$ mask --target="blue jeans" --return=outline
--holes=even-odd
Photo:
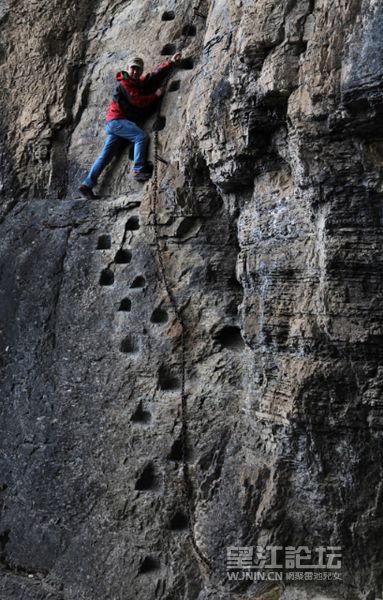
[[[148,134],[134,123],[124,119],[110,120],[106,125],[105,129],[108,135],[101,153],[92,166],[87,176],[82,183],[90,188],[95,186],[100,175],[104,169],[118,152],[121,147],[123,140],[128,140],[134,143],[134,171],[142,171],[146,163],[146,153],[148,142]]]

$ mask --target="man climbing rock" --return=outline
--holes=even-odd
[[[148,134],[139,126],[152,111],[165,91],[161,85],[168,74],[181,59],[181,54],[177,53],[170,59],[154,70],[143,76],[143,59],[137,57],[130,60],[126,71],[117,72],[116,78],[118,83],[108,110],[106,121],[107,138],[101,153],[92,166],[87,176],[79,188],[80,193],[88,198],[98,198],[92,191],[101,173],[120,149],[123,139],[134,143],[134,157],[133,178],[138,181],[145,181],[150,178],[152,170],[146,160],[148,140]]]

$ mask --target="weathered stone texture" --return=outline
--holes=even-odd
[[[378,600],[383,592],[382,525],[382,188],[383,140],[382,52],[383,8],[379,0],[241,0],[201,2],[196,16],[190,3],[172,1],[32,2],[11,0],[0,4],[0,57],[3,202],[0,215],[1,353],[2,388],[0,478],[0,600],[108,600],[149,599]],[[165,269],[186,325],[186,382],[189,422],[188,459],[193,488],[195,541],[214,566],[209,576],[191,549],[182,486],[181,415],[180,402],[181,332],[160,277],[151,216],[152,182],[141,187],[129,179],[129,148],[109,167],[100,184],[103,200],[92,203],[76,199],[78,183],[104,143],[103,121],[116,73],[132,53],[144,56],[148,69],[159,64],[165,44],[181,44],[194,68],[178,70],[172,79],[180,83],[162,102],[165,129],[160,132],[160,153],[170,164],[160,164],[159,225]],[[342,546],[343,555],[342,583],[292,582],[284,590],[250,582],[228,583],[225,568],[226,546]],[[184,25],[195,24],[196,35],[182,36]],[[174,19],[162,20],[165,11],[174,11]]]

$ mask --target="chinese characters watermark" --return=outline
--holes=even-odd
[[[295,580],[308,581],[341,581],[342,554],[340,546],[321,546],[311,549],[307,546],[285,546],[264,546],[248,547],[230,546],[227,550],[227,576],[229,580],[250,580],[291,581]]]

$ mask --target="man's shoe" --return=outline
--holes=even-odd
[[[146,173],[152,174],[154,169],[154,166],[152,162],[148,161],[140,168],[136,168],[134,165],[133,169],[133,173],[143,173],[148,174]]]
[[[154,169],[154,166],[152,162],[151,161],[147,161],[144,166],[143,171],[146,173],[148,173],[152,174]]]
[[[99,199],[99,195],[98,197],[93,191],[92,188],[89,187],[84,184],[81,184],[79,188],[79,192],[85,197],[89,199]]]
[[[151,177],[151,172],[143,171],[133,171],[132,175],[134,180],[141,182],[144,182],[150,179]]]

